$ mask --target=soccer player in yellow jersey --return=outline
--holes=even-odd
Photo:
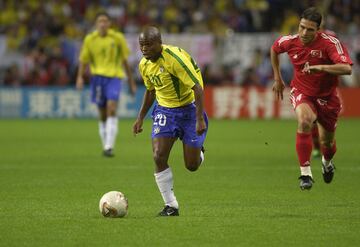
[[[79,66],[76,84],[77,89],[82,89],[84,84],[83,75],[87,64],[90,64],[91,80],[90,79],[91,97],[92,102],[97,104],[100,118],[99,125],[99,132],[103,146],[103,155],[107,157],[112,157],[115,142],[118,129],[118,120],[116,115],[122,80],[126,76],[122,67],[124,67],[127,76],[127,80],[129,84],[131,93],[135,94],[136,88],[127,59],[129,51],[126,41],[123,34],[110,29],[111,21],[109,15],[104,12],[97,14],[95,23],[96,30],[88,34],[84,40],[79,59]]]
[[[203,145],[206,135],[208,126],[208,122],[203,103],[203,83],[200,70],[189,54],[181,48],[162,44],[161,35],[159,31],[156,27],[149,26],[142,31],[139,37],[140,49],[144,56],[140,62],[139,67],[140,72],[147,90],[145,91],[142,105],[137,118],[133,126],[134,135],[142,132],[143,119],[155,100],[157,101],[152,114],[153,121],[152,134],[152,138],[153,156],[155,164],[155,179],[165,204],[164,209],[158,214],[161,216],[179,216],[179,206],[173,190],[173,175],[168,163],[169,155],[174,143],[178,138],[182,140],[185,165],[188,170],[192,171],[196,171],[204,159],[204,152]]]

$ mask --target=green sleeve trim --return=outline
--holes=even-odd
[[[191,62],[196,72],[198,72],[200,70],[196,63],[192,57],[189,58],[191,58]]]

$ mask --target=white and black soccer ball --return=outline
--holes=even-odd
[[[123,217],[127,215],[128,209],[128,201],[124,194],[122,192],[116,191],[112,191],[105,193],[101,198],[99,204],[99,209],[101,213],[104,217],[113,217],[111,218],[119,217]]]

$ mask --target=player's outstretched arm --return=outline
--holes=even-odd
[[[271,58],[271,62],[273,70],[274,76],[274,82],[272,88],[272,89],[274,92],[277,99],[279,99],[283,100],[283,93],[285,86],[285,84],[282,78],[280,70],[280,66],[279,55],[271,48],[270,52]]]
[[[139,111],[138,116],[134,124],[133,125],[133,131],[134,135],[135,135],[142,132],[143,128],[142,130],[143,121],[146,115],[153,103],[155,99],[155,90],[149,91],[150,90],[146,90],[144,94],[142,105]]]

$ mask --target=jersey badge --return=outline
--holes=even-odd
[[[322,51],[320,50],[312,50],[310,51],[311,57],[323,58],[322,57]]]
[[[162,66],[160,66],[160,73],[163,73],[164,71],[164,67]]]
[[[154,127],[154,134],[158,134],[160,131],[160,127],[156,127],[155,129]]]

